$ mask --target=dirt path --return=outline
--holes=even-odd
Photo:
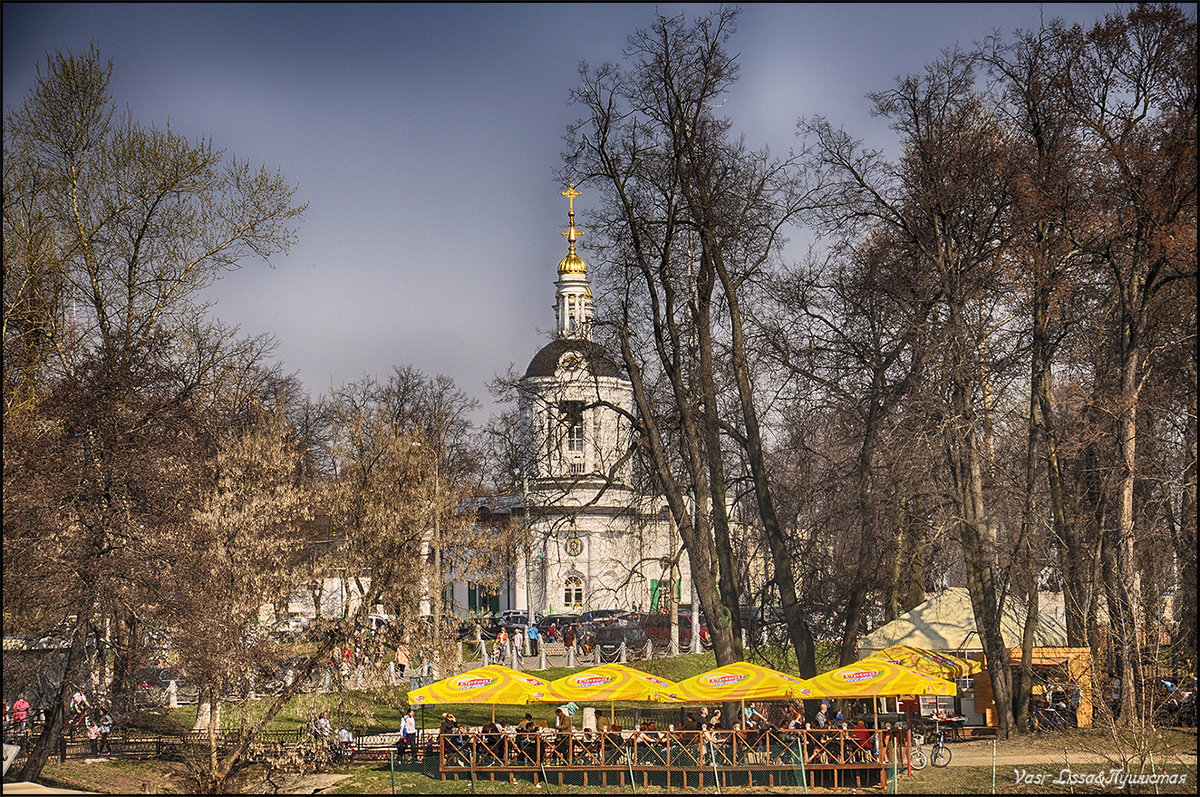
[[[287,794],[318,794],[334,787],[344,780],[350,777],[350,775],[340,774],[314,774],[306,776],[291,778],[282,782],[278,793]]]
[[[1114,756],[1106,755],[1101,751],[1081,749],[1077,746],[1057,750],[1039,746],[1000,743],[995,752],[995,763],[999,766],[1027,767],[1031,765],[1064,767],[1068,766],[1104,764],[1117,765]],[[991,740],[947,744],[952,754],[950,767],[968,767],[991,766],[993,759],[993,746]],[[1170,763],[1180,763],[1195,767],[1197,762],[1196,750],[1189,750],[1177,754],[1174,761],[1157,761],[1160,765]],[[930,748],[927,744],[924,749],[928,753]]]

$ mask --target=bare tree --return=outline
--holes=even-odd
[[[815,675],[811,634],[797,604],[793,566],[776,514],[755,393],[755,362],[746,336],[747,314],[741,303],[751,284],[770,265],[798,203],[789,183],[789,162],[774,162],[731,139],[729,122],[718,111],[737,74],[735,58],[726,48],[737,12],[726,9],[688,25],[681,17],[658,17],[651,28],[631,35],[627,70],[608,64],[596,70],[581,67],[581,85],[571,94],[587,115],[568,132],[572,148],[564,171],[599,189],[604,199],[598,230],[613,304],[603,319],[633,383],[639,436],[638,444],[687,548],[701,602],[710,619],[718,662],[740,659],[740,587],[729,514],[730,476],[727,471],[732,446],[744,456],[756,509],[771,549],[775,575],[802,672]]]
[[[1068,106],[1085,132],[1084,145],[1089,155],[1085,168],[1099,189],[1094,206],[1096,230],[1088,241],[1088,251],[1106,277],[1113,303],[1113,360],[1119,377],[1112,406],[1118,420],[1119,478],[1116,483],[1115,516],[1104,528],[1101,545],[1106,591],[1122,681],[1121,716],[1129,723],[1142,703],[1143,598],[1136,559],[1139,410],[1148,372],[1148,327],[1170,299],[1175,282],[1195,279],[1196,173],[1195,26],[1176,5],[1139,6],[1126,14],[1111,15],[1088,31],[1078,27],[1064,33],[1062,45],[1068,49],[1073,67],[1067,93]]]
[[[993,681],[1001,735],[1007,737],[1013,725],[1007,651],[1001,635],[1000,614],[1005,586],[997,569],[998,523],[988,509],[985,488],[990,448],[988,388],[981,378],[987,376],[986,347],[996,328],[992,320],[1002,252],[1008,237],[1012,178],[1003,154],[1001,130],[975,91],[971,58],[952,50],[922,75],[901,79],[894,90],[872,95],[878,113],[893,120],[893,127],[901,134],[904,154],[900,164],[888,164],[875,153],[861,153],[850,138],[820,119],[801,125],[815,142],[813,168],[828,176],[818,216],[839,227],[868,221],[887,231],[890,242],[932,276],[937,291],[930,318],[936,325],[938,359],[931,364],[947,398],[935,416],[942,436],[957,517],[956,533],[962,544],[973,607]]]
[[[286,249],[303,208],[292,204],[293,190],[277,175],[225,156],[205,140],[193,145],[171,130],[145,129],[129,116],[118,118],[109,91],[110,69],[94,47],[83,55],[53,53],[24,103],[6,117],[4,128],[5,427],[30,431],[17,437],[33,451],[5,443],[5,552],[36,559],[60,575],[44,581],[43,608],[77,618],[59,706],[78,671],[86,647],[85,638],[103,610],[132,627],[158,590],[157,578],[195,505],[207,462],[195,398],[204,392],[230,333],[204,329],[194,295],[224,269]],[[22,774],[35,779],[62,724],[56,709]],[[126,647],[136,646],[135,628],[125,628]],[[27,501],[41,493],[43,508]]]

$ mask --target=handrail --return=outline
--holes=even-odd
[[[873,744],[863,746],[848,728],[824,729],[713,730],[621,731],[573,731],[568,735],[544,729],[532,732],[506,731],[489,734],[478,731],[440,735],[438,745],[444,769],[464,768],[473,756],[477,770],[554,766],[622,767],[626,756],[639,767],[791,767],[799,750],[804,769],[885,767],[889,760],[889,742],[893,737],[903,742],[900,729],[870,730]]]

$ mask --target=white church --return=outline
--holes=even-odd
[[[460,511],[482,510],[490,522],[503,522],[521,529],[528,545],[519,546],[498,589],[482,589],[461,572],[443,593],[444,611],[462,616],[517,610],[539,613],[579,613],[592,609],[668,609],[671,591],[677,603],[694,603],[689,561],[664,501],[636,494],[633,489],[632,426],[634,411],[632,385],[617,360],[592,340],[592,296],[586,265],[575,249],[581,233],[575,226],[574,199],[580,195],[572,184],[562,195],[568,198],[568,254],[558,263],[555,285],[556,331],[552,340],[534,355],[518,385],[520,450],[524,452],[517,489]],[[342,616],[361,602],[369,578],[349,579],[344,572],[324,579],[319,609],[309,589],[299,590],[290,597],[287,617]],[[433,603],[428,596],[421,601],[421,612],[429,615]],[[274,616],[273,606],[263,605],[260,617]]]
[[[523,457],[520,493],[495,498],[490,511],[528,529],[529,547],[519,550],[508,577],[496,596],[482,596],[468,583],[455,583],[452,604],[462,612],[524,610],[548,614],[608,608],[652,610],[667,605],[669,585],[673,585],[676,601],[691,602],[691,577],[687,556],[663,502],[637,496],[631,488],[633,388],[617,361],[592,339],[592,296],[586,265],[575,249],[581,233],[575,226],[574,199],[580,195],[572,185],[562,194],[569,199],[567,255],[558,263],[555,287],[556,332],[553,339],[534,355],[519,383],[519,435]]]

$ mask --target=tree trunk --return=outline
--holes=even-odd
[[[1184,449],[1186,461],[1183,474],[1180,502],[1181,510],[1175,540],[1176,559],[1179,563],[1179,596],[1175,604],[1176,616],[1181,633],[1181,641],[1186,650],[1197,651],[1197,433],[1196,429],[1197,409],[1197,392],[1192,389],[1187,400],[1188,419],[1184,429]],[[1191,384],[1196,384],[1196,369],[1191,367]]]
[[[995,544],[988,523],[983,495],[982,471],[970,380],[959,367],[952,376],[951,400],[954,412],[950,422],[948,451],[955,487],[955,496],[960,518],[958,524],[974,617],[980,636],[992,682],[997,717],[999,738],[1008,739],[1013,731],[1012,686],[1010,663],[1002,633],[1003,606],[999,602],[994,565]]]
[[[855,579],[843,618],[843,633],[838,664],[842,666],[852,663],[857,660],[857,638],[860,632],[866,600],[867,590],[867,585],[865,581]]]
[[[1013,711],[1016,722],[1015,732],[1024,732],[1028,726],[1022,721],[1028,714],[1033,680],[1033,643],[1039,614],[1038,573],[1033,559],[1034,551],[1033,539],[1035,524],[1034,513],[1039,445],[1045,429],[1040,396],[1049,390],[1043,383],[1049,376],[1048,348],[1046,334],[1045,288],[1042,268],[1035,266],[1033,311],[1034,317],[1032,343],[1030,392],[1028,398],[1028,418],[1024,475],[1024,498],[1022,510],[1020,540],[1016,550],[1017,556],[1011,567],[1014,577],[1015,592],[1026,605],[1022,636],[1022,656],[1018,679],[1013,696]]]
[[[1121,472],[1117,525],[1114,530],[1115,576],[1114,593],[1123,631],[1119,639],[1122,674],[1121,725],[1128,725],[1134,722],[1136,706],[1142,705],[1141,630],[1141,593],[1134,552],[1134,494],[1136,475],[1137,411],[1140,371],[1136,332],[1128,329],[1124,343],[1121,370],[1121,403],[1119,419],[1119,437]]]
[[[711,633],[713,623],[729,627],[737,661],[744,658],[741,634],[740,605],[740,588],[738,576],[738,563],[731,544],[724,463],[720,432],[720,415],[714,375],[715,371],[712,346],[711,325],[711,298],[713,283],[712,257],[702,251],[697,279],[697,313],[696,324],[700,366],[696,375],[702,386],[703,404],[702,419],[713,525],[713,537],[721,602],[729,615],[708,616]]]
[[[85,606],[81,606],[72,633],[71,644],[58,691],[42,731],[35,742],[21,771],[20,780],[33,782],[38,780],[50,756],[56,749],[63,735],[65,726],[65,710],[86,655],[87,623],[86,618],[92,614],[93,604],[89,601]],[[86,583],[79,585],[86,595],[93,584]]]
[[[799,599],[791,556],[787,550],[786,538],[777,515],[764,456],[763,442],[746,354],[743,326],[737,289],[719,254],[714,253],[714,264],[724,290],[730,316],[732,368],[737,387],[745,435],[743,446],[748,460],[757,508],[772,556],[775,582],[779,590],[784,614],[801,676],[807,678],[816,676],[815,645]]]

